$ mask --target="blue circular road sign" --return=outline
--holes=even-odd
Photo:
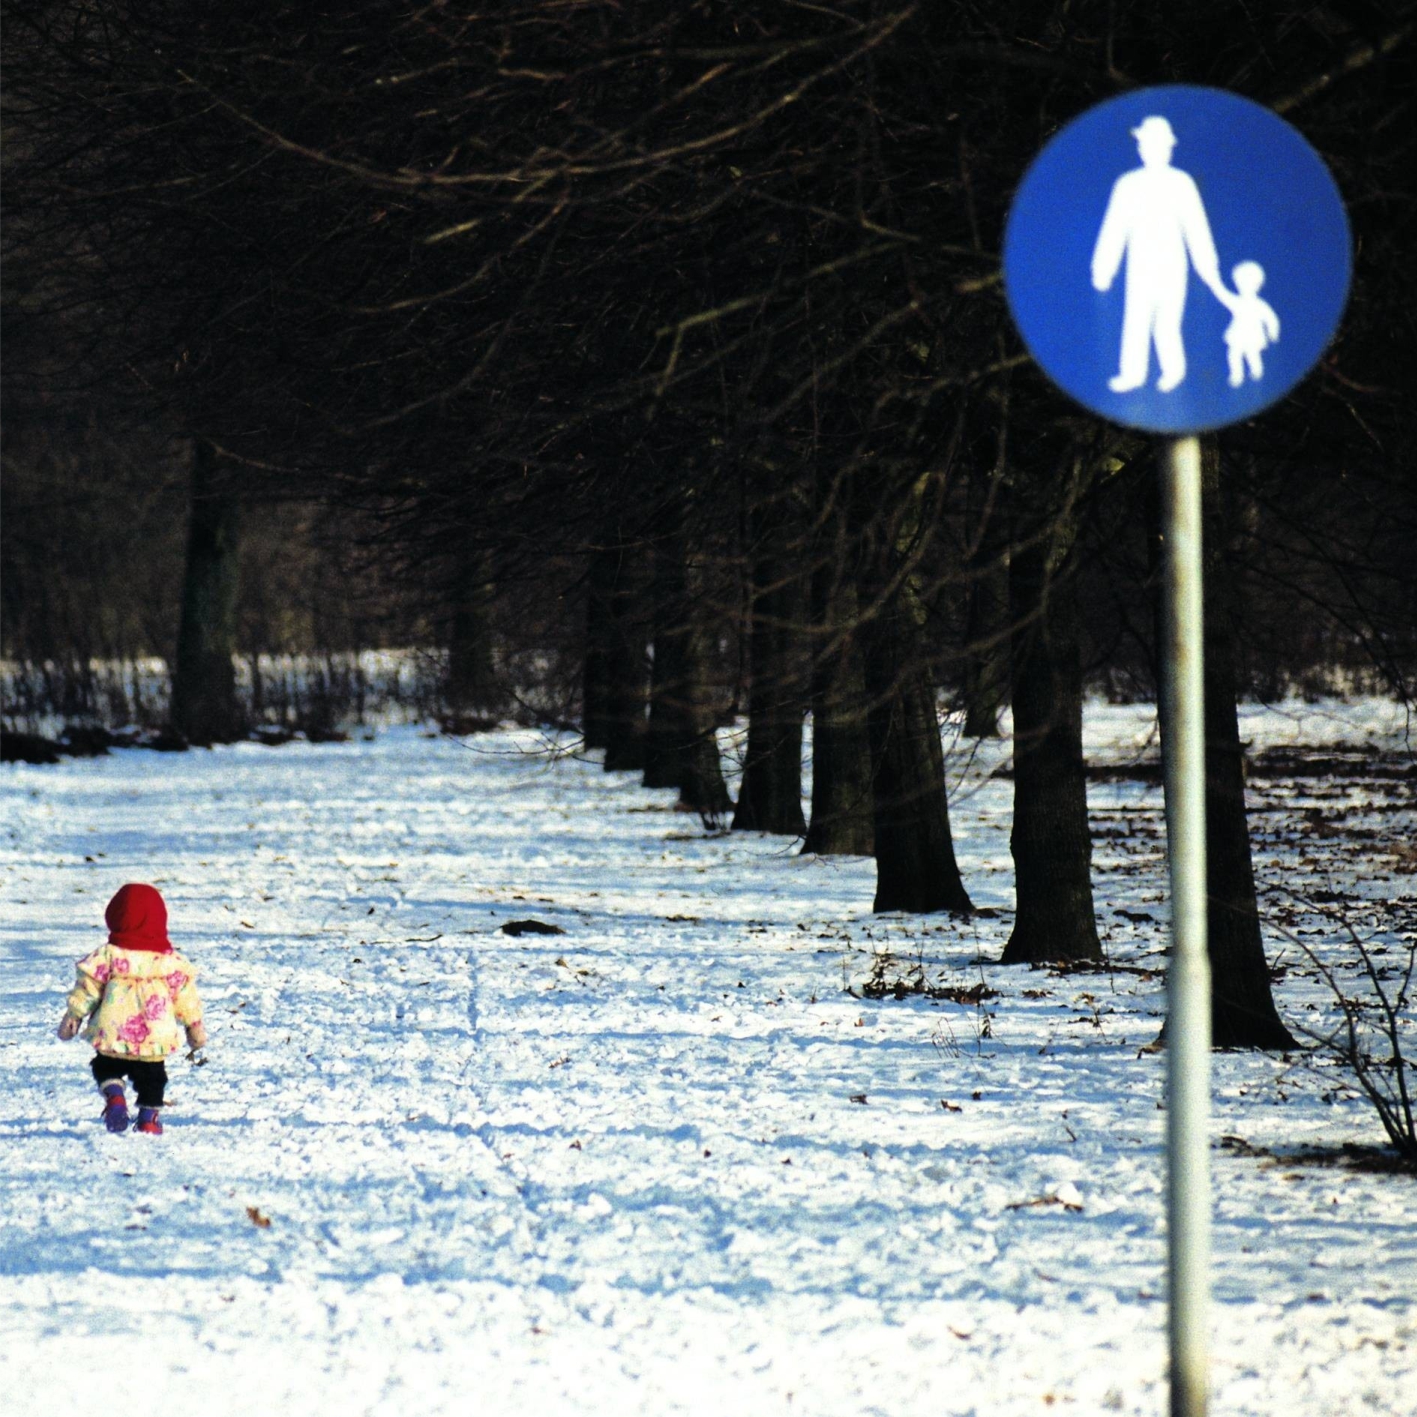
[[[1053,137],[1030,166],[1015,196],[1004,237],[1004,281],[1013,317],[1031,354],[1053,381],[1078,402],[1112,422],[1165,434],[1193,434],[1247,419],[1283,397],[1315,365],[1335,331],[1348,295],[1352,248],[1343,203],[1329,171],[1306,140],[1272,111],[1226,91],[1192,86],[1164,86],[1131,92],[1090,108]]]

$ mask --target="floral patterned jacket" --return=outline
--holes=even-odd
[[[179,1026],[186,1029],[202,1019],[202,1006],[194,983],[196,970],[189,960],[177,953],[129,950],[106,943],[76,963],[76,983],[67,998],[67,1013],[78,1020],[89,1019],[84,1036],[100,1054],[148,1061],[163,1060],[179,1047]]]

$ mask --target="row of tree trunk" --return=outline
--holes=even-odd
[[[901,501],[905,513],[883,529],[844,485],[820,481],[813,491],[808,568],[803,571],[803,508],[789,497],[754,510],[750,523],[748,735],[739,798],[734,811],[719,759],[702,593],[683,501],[671,505],[645,546],[613,536],[590,554],[584,670],[584,728],[587,747],[604,749],[606,770],[640,770],[646,786],[677,788],[682,805],[717,823],[733,810],[733,828],[801,837],[809,853],[874,855],[877,867],[876,911],[971,913],[973,908],[953,852],[936,696],[924,639],[924,610],[914,571],[930,522],[927,486]],[[1011,840],[1018,907],[1003,963],[1101,961],[1095,917],[1082,738],[1083,683],[1075,576],[1075,499],[1065,499],[1030,527],[1013,526],[1006,551],[997,536],[981,538],[990,601],[980,612],[999,636],[998,565],[1007,566],[1007,689],[1013,706],[1015,803]],[[1275,1011],[1260,933],[1246,817],[1218,454],[1212,442],[1205,452],[1207,797],[1214,1038],[1217,1046],[1290,1047],[1294,1043]],[[233,681],[240,505],[209,443],[194,444],[187,568],[172,691],[172,728],[192,743],[230,741],[245,732]],[[450,693],[485,703],[493,691],[486,611],[493,589],[485,555],[459,562],[451,638]],[[810,826],[802,813],[803,720],[809,707],[815,723]],[[981,671],[984,704],[975,730],[993,732],[1002,693],[998,667]]]
[[[748,731],[734,828],[801,837],[806,853],[874,855],[877,868],[876,911],[971,913],[973,908],[953,852],[936,694],[924,639],[924,612],[910,566],[919,542],[918,520],[868,538],[853,533],[850,490],[837,486],[819,493],[808,556],[791,507],[774,504],[750,518]],[[1086,963],[1104,961],[1093,900],[1082,725],[1084,686],[1077,592],[1077,502],[1086,467],[1076,459],[1043,517],[984,540],[992,638],[1006,651],[980,673],[987,704],[977,731],[993,733],[1004,694],[1013,707],[1015,920],[1001,963]],[[586,745],[605,748],[607,770],[643,769],[645,785],[679,788],[682,804],[716,820],[730,805],[718,764],[711,699],[703,680],[704,611],[682,518],[644,554],[615,541],[591,555],[585,685]],[[1206,452],[1207,533],[1206,682],[1210,942],[1215,1046],[1288,1048],[1295,1044],[1276,1013],[1260,933],[1246,818],[1217,452]],[[809,708],[814,722],[810,822],[802,814],[802,721]],[[634,605],[647,593],[653,606],[648,632]],[[635,566],[648,559],[653,571],[637,582]]]

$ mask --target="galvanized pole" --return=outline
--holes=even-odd
[[[1201,456],[1197,437],[1167,441],[1161,453],[1165,611],[1164,677],[1165,745],[1165,797],[1172,914],[1172,946],[1168,976],[1167,1058],[1168,1078],[1167,1115],[1171,1417],[1205,1417],[1208,1397],[1209,1195],[1208,1116],[1211,1030],[1209,965],[1207,957],[1203,647]]]

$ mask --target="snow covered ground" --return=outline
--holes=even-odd
[[[871,916],[872,862],[803,858],[783,839],[713,835],[658,794],[518,730],[458,742],[402,728],[346,745],[239,746],[176,756],[134,751],[52,767],[5,766],[0,1044],[9,1085],[0,1114],[0,1388],[7,1411],[50,1414],[101,1391],[207,1414],[839,1414],[1161,1413],[1165,1396],[1161,1055],[1143,1050],[1159,1029],[1165,919],[1160,787],[1135,768],[1156,756],[1148,709],[1092,705],[1087,721],[1098,911],[1114,970],[1088,975],[997,968],[1012,909],[1007,745],[951,754],[955,846],[981,918]],[[1244,1139],[1215,1149],[1215,1414],[1417,1412],[1417,1179],[1311,1164],[1294,1149],[1384,1140],[1370,1111],[1334,1071],[1296,1059],[1222,1054],[1214,1060],[1215,1134]],[[1241,733],[1270,767],[1251,778],[1257,863],[1272,920],[1337,959],[1339,911],[1396,962],[1417,918],[1417,820],[1402,711],[1367,700],[1245,712]],[[126,880],[152,880],[168,897],[174,940],[200,964],[212,1042],[206,1067],[175,1062],[165,1137],[105,1134],[82,1045],[53,1038],[74,959],[100,940],[104,902]],[[1300,1023],[1323,1018],[1329,1002],[1299,950],[1275,935],[1280,1010]],[[854,997],[869,976],[902,977],[913,965],[934,985],[998,990],[977,1002]],[[558,925],[564,936],[501,933],[522,918]]]

